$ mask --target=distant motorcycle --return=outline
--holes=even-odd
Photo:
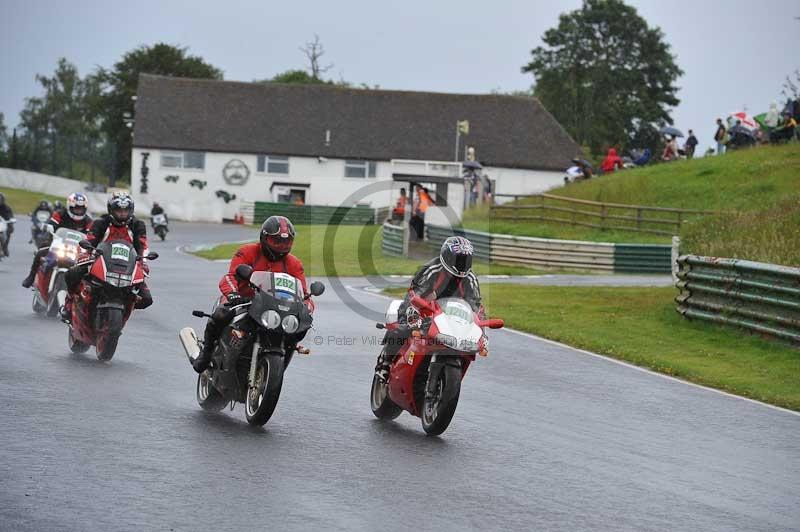
[[[44,210],[39,210],[35,212],[31,229],[32,236],[31,239],[34,245],[37,250],[48,245],[51,235],[46,226],[51,216],[49,212]]]
[[[10,225],[16,222],[16,218],[6,219],[0,216],[0,259],[6,256],[4,251],[9,237],[8,230]]]
[[[404,410],[421,419],[424,431],[430,435],[439,435],[447,429],[455,412],[459,399],[461,383],[468,368],[478,354],[487,355],[487,339],[482,328],[503,328],[504,322],[499,319],[481,319],[473,312],[469,303],[459,298],[444,298],[430,302],[415,295],[411,302],[422,314],[422,327],[413,329],[409,339],[401,349],[391,365],[388,382],[384,383],[377,375],[373,377],[371,392],[371,407],[374,415],[380,419],[394,419]],[[397,314],[401,301],[395,299],[387,310],[385,324],[377,323],[378,328],[398,329]]]
[[[154,231],[159,237],[164,242],[168,229],[167,219],[165,214],[157,214],[152,216],[151,223]]]
[[[76,262],[79,252],[79,242],[86,237],[83,233],[65,228],[60,228],[53,234],[48,254],[43,260],[41,265],[36,274],[34,284],[32,288],[34,292],[32,306],[34,312],[51,317],[55,317],[66,298],[67,290],[65,276],[67,272]]]
[[[209,369],[198,376],[196,391],[197,401],[204,410],[219,411],[229,403],[244,402],[246,418],[250,425],[264,425],[270,418],[277,404],[281,391],[284,372],[291,361],[299,334],[308,330],[312,324],[312,316],[306,305],[299,280],[287,273],[255,272],[249,265],[239,265],[236,270],[236,277],[248,281],[257,291],[251,301],[232,307],[235,314],[231,322],[222,332]],[[191,326],[180,330],[179,338],[190,361],[200,354],[201,344]],[[326,288],[319,281],[310,284],[310,296],[320,296]],[[197,317],[211,317],[208,313],[196,310],[191,313]]]
[[[145,274],[142,259],[153,260],[159,257],[157,253],[151,252],[145,257],[139,257],[131,244],[127,241],[117,240],[103,242],[96,248],[87,240],[81,240],[78,245],[92,254],[94,260],[87,277],[81,281],[78,295],[73,303],[69,327],[68,342],[71,351],[75,353],[83,353],[92,345],[96,346],[97,359],[108,361],[115,353],[122,330],[132,312],[139,293],[139,287],[145,282]]]

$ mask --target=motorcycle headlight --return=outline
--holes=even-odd
[[[280,326],[281,322],[280,315],[276,311],[272,310],[268,310],[263,312],[260,318],[262,325],[268,329],[275,329]]]
[[[296,332],[299,326],[299,321],[297,317],[293,315],[288,315],[283,318],[282,322],[282,326],[285,332],[290,334]]]

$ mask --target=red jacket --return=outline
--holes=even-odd
[[[236,268],[242,264],[248,264],[256,271],[262,271],[288,273],[300,280],[305,295],[309,295],[302,262],[295,256],[289,253],[284,259],[277,261],[272,261],[262,254],[260,243],[252,243],[240,247],[231,260],[228,273],[223,276],[219,284],[220,291],[225,296],[235,291],[245,297],[253,297],[255,293],[248,283],[239,281],[235,275]]]
[[[601,167],[604,173],[609,173],[615,171],[615,166],[621,168],[623,167],[621,158],[617,154],[616,150],[613,147],[608,150],[607,156],[602,163]]]

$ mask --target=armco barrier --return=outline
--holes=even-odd
[[[676,297],[677,309],[684,317],[743,327],[755,332],[800,344],[800,268],[780,266],[743,260],[685,255],[678,258],[679,269],[677,286],[681,293]]]
[[[375,209],[363,206],[344,207],[338,206],[320,206],[265,202],[255,202],[254,215],[255,220],[262,220],[273,215],[287,216],[295,225],[302,224],[318,224],[365,225],[374,224],[376,219]]]
[[[477,258],[484,261],[524,266],[620,273],[670,273],[672,247],[668,245],[628,244],[603,243],[552,239],[486,233],[459,228],[450,228],[426,225],[429,246],[436,249],[444,239],[453,234],[465,236],[473,242]]]
[[[383,223],[382,246],[382,251],[384,255],[395,256],[403,256],[403,227],[394,225],[388,222]]]

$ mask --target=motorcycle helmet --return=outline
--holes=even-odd
[[[67,213],[69,217],[76,221],[83,220],[86,216],[88,204],[88,199],[81,193],[72,193],[67,198]]]
[[[440,253],[440,261],[442,265],[451,275],[462,278],[469,274],[471,270],[473,255],[473,245],[467,238],[460,236],[450,236],[443,242]]]
[[[291,251],[295,234],[295,230],[293,225],[289,219],[283,216],[270,216],[262,225],[260,235],[260,243],[263,254],[273,260],[282,259]]]
[[[49,202],[45,200],[41,200],[37,208],[37,210],[51,210],[51,208]]]
[[[117,226],[123,226],[129,223],[133,215],[134,207],[134,201],[127,193],[121,192],[114,192],[107,202],[107,210],[113,224]]]
[[[59,211],[63,209],[63,205],[60,200],[56,200],[53,205],[54,212],[55,211]]]

